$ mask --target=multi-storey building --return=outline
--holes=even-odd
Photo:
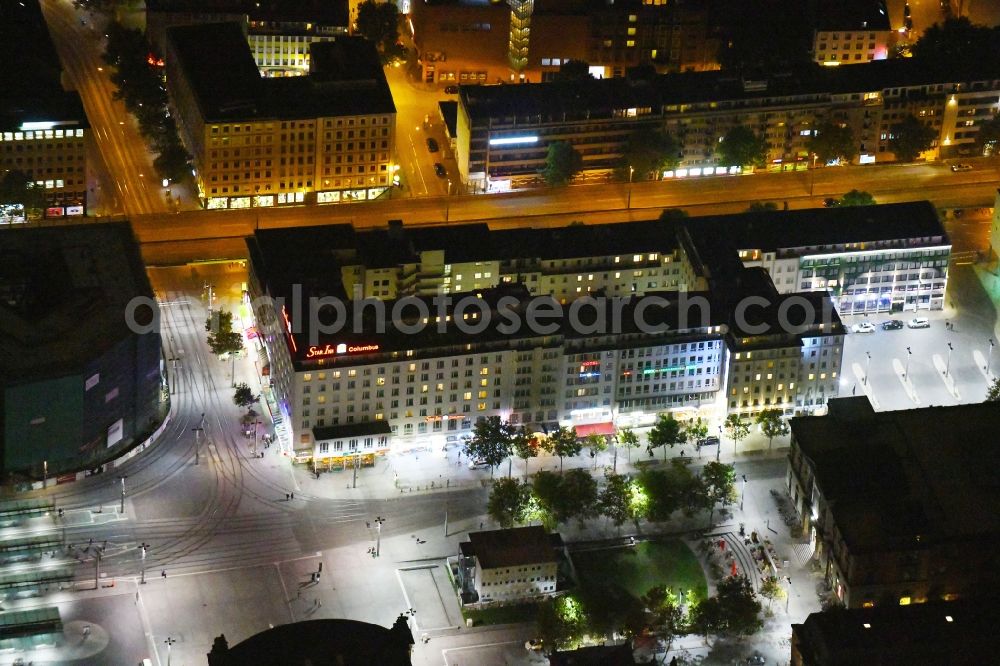
[[[0,39],[19,65],[4,68],[0,75],[0,178],[11,172],[21,172],[38,187],[44,188],[46,198],[45,217],[82,216],[86,212],[87,144],[89,126],[78,93],[64,90],[61,79],[62,66],[51,39],[37,0],[26,0],[18,3],[5,3],[0,9]],[[12,208],[8,210],[0,209],[0,223],[21,222],[25,220],[24,210]]]
[[[935,130],[937,139],[925,157],[944,157],[972,152],[979,126],[996,113],[1000,92],[1000,68],[991,63],[971,63],[969,71],[946,76],[929,70],[911,59],[872,62],[867,67],[825,67],[813,65],[768,79],[746,80],[728,72],[694,72],[642,78],[615,78],[574,83],[571,89],[555,83],[460,88],[456,151],[460,175],[471,191],[499,189],[538,179],[551,142],[568,141],[582,154],[584,171],[596,176],[622,166],[622,147],[637,128],[652,128],[668,132],[680,142],[679,168],[661,175],[672,178],[736,173],[739,165],[720,164],[716,153],[720,140],[732,126],[745,125],[767,140],[766,168],[773,170],[798,170],[813,166],[808,141],[819,125],[828,120],[851,127],[859,147],[858,163],[894,160],[890,143],[895,126],[912,113]]]
[[[342,466],[356,450],[321,450],[320,441],[333,441],[324,427],[366,423],[371,430],[356,437],[371,444],[360,455],[379,453],[376,434],[386,420],[394,439],[410,442],[459,435],[470,430],[478,418],[496,415],[529,427],[591,426],[607,430],[616,425],[649,423],[661,410],[707,416],[779,405],[790,413],[814,410],[835,393],[844,331],[825,293],[777,293],[763,270],[743,268],[735,251],[719,257],[676,241],[677,231],[664,221],[631,225],[624,234],[621,225],[489,232],[476,225],[457,229],[353,233],[347,229],[315,228],[258,231],[249,241],[251,261],[250,290],[267,354],[285,442],[301,458]],[[788,356],[790,380],[773,390],[756,378],[730,372],[734,352],[762,355],[774,350]],[[792,297],[813,305],[807,321],[786,331],[775,313]],[[560,312],[545,326],[500,326],[507,310],[524,324],[543,304]],[[333,298],[317,316],[341,322],[337,330],[315,324],[307,306],[313,297]],[[748,316],[734,319],[736,299],[753,295],[768,304]],[[406,262],[435,253],[434,268],[422,283]],[[440,268],[450,261],[471,279],[459,289]],[[374,247],[382,262],[358,269]],[[736,398],[729,408],[723,394],[735,391]],[[541,258],[530,258],[541,247],[551,248]]]
[[[413,35],[425,83],[462,84],[544,81],[553,77],[567,60],[587,62],[594,77],[622,76],[628,68],[648,63],[664,71],[696,71],[719,68],[716,58],[720,41],[709,24],[710,8],[703,3],[684,1],[633,0],[611,3],[582,0],[509,0],[500,3],[483,0],[419,0],[411,4]]]
[[[343,36],[311,45],[310,74],[302,77],[262,78],[237,23],[220,23],[168,28],[166,59],[167,86],[183,140],[194,159],[199,194],[207,208],[232,208],[371,200],[381,196],[392,183],[396,109],[374,46],[361,38]]]
[[[1000,406],[993,402],[876,413],[865,396],[830,401],[828,415],[791,419],[791,450],[789,458],[788,489],[829,585],[840,602],[848,608],[900,605],[978,596],[990,598],[1000,589],[1000,578],[994,565],[1000,538],[1000,522],[993,508],[998,499],[995,470],[981,462],[990,457],[1000,422]]]
[[[458,578],[463,603],[507,602],[537,599],[555,594],[558,584],[558,570],[563,548],[561,536],[557,533],[548,534],[543,527],[531,526],[509,529],[469,532],[469,541],[459,543]]]
[[[239,24],[250,47],[251,54],[264,76],[306,75],[310,68],[310,45],[316,42],[327,41],[339,35],[347,34],[349,29],[348,0],[296,0],[150,0],[146,5],[147,36],[160,54],[166,51],[166,32],[169,27],[222,22],[235,22]]]
[[[894,45],[896,33],[892,30],[885,0],[842,0],[835,3],[817,3],[817,16],[813,33],[812,52],[814,62],[830,66],[867,63],[888,58],[890,48]]]

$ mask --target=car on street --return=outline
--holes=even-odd
[[[715,446],[719,445],[720,441],[717,436],[708,436],[697,441],[696,446],[700,448],[708,446]]]
[[[428,137],[426,142],[429,152],[434,153],[439,152],[439,146],[436,140],[432,137]]]
[[[868,321],[856,324],[851,327],[852,332],[857,333],[874,333],[876,329],[875,325]]]
[[[824,207],[836,207],[840,205],[840,201],[837,199],[831,197],[827,197],[829,198],[824,199]]]
[[[524,645],[526,650],[533,651],[542,651],[543,647],[541,639],[536,639],[527,640]]]
[[[951,172],[961,172],[970,171],[974,168],[972,165],[965,163],[960,163],[951,165]]]
[[[440,162],[434,162],[434,169],[437,176],[443,178],[447,176],[447,172],[445,167]]]
[[[883,330],[898,330],[903,328],[904,324],[903,320],[894,319],[883,322],[881,326]]]
[[[930,324],[928,319],[923,317],[915,317],[908,322],[907,326],[912,329],[925,328],[929,328]]]
[[[480,459],[469,461],[468,466],[469,470],[474,470],[487,467],[491,467],[487,461]]]
[[[458,85],[449,85],[444,88],[444,92],[449,95],[458,94],[459,90]]]

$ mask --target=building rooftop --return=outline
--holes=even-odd
[[[168,13],[187,13],[216,14],[221,13],[246,14],[251,21],[288,22],[308,22],[336,26],[347,26],[349,21],[348,0],[146,0],[146,11]]]
[[[153,294],[130,225],[126,223],[7,229],[0,233],[0,338],[5,342],[0,348],[0,378],[19,381],[56,372],[67,374],[87,363],[90,358],[118,344],[129,332],[125,318],[125,309],[130,300],[141,296],[152,300]],[[145,307],[135,313],[147,323],[151,312]]]
[[[88,123],[78,93],[64,90],[61,83],[62,67],[37,0],[21,0],[0,3],[0,61],[12,66],[0,67],[0,131],[18,131],[24,123],[57,123],[78,127],[87,127]]]
[[[391,429],[387,421],[371,421],[373,422],[355,423],[312,428],[315,441],[320,441],[372,435],[387,435],[391,434]]]
[[[460,543],[463,555],[476,557],[483,569],[489,569],[543,563],[558,562],[559,558],[557,550],[563,545],[559,533],[548,534],[542,526],[531,526],[517,528],[474,532],[469,532],[469,542]]]
[[[1000,505],[1000,491],[992,465],[984,464],[998,444],[996,434],[1000,429],[1000,403],[984,403],[884,412],[869,411],[859,407],[856,399],[842,408],[839,399],[830,401],[830,413],[825,416],[796,417],[789,422],[797,447],[814,468],[817,485],[831,508],[834,522],[852,552],[876,551],[946,541],[976,542],[979,536],[1000,534],[1000,517],[993,508]]]
[[[634,80],[620,77],[572,82],[556,82],[490,86],[460,85],[459,99],[472,120],[507,125],[524,123],[528,128],[540,123],[556,123],[623,116],[627,109],[651,109],[650,120],[672,105],[759,99],[764,105],[783,104],[782,97],[823,97],[835,94],[876,92],[891,88],[932,84],[947,84],[1000,78],[1000,62],[971,62],[965,72],[943,73],[909,58],[870,62],[863,67],[826,67],[813,63],[757,81],[750,81],[728,71],[691,72],[659,75],[649,80]]]
[[[167,28],[168,40],[191,87],[206,122],[278,119],[300,119],[330,116],[395,113],[395,107],[374,45],[360,37],[337,36],[328,41],[310,44],[312,70],[308,76],[262,78],[240,27],[235,23],[211,23]]]
[[[815,25],[816,31],[850,31],[854,30],[883,31],[892,30],[885,0],[838,0],[837,2],[817,3],[817,14]]]
[[[794,648],[803,658],[803,663],[815,666],[853,666],[857,664],[877,664],[881,666],[903,666],[940,663],[968,666],[990,663],[995,660],[995,601],[988,599],[979,601],[932,602],[902,606],[887,605],[864,609],[836,609],[810,614],[802,624],[792,624]]]

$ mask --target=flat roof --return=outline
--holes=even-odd
[[[239,13],[246,14],[250,20],[278,22],[308,22],[326,25],[347,26],[349,21],[349,0],[145,0],[147,12],[216,14],[221,13]]]
[[[262,78],[238,23],[228,22],[169,27],[167,31],[167,39],[194,94],[205,122],[220,122],[275,119],[300,119],[334,116],[395,113],[395,107],[374,45],[361,37],[339,36],[310,45],[313,70],[307,76]]]
[[[391,434],[391,429],[387,421],[381,420],[369,422],[346,424],[313,428],[313,434],[316,441],[340,439],[351,437],[357,437],[369,435],[387,435]]]
[[[561,544],[561,538],[558,533],[549,534],[541,525],[515,528],[473,532],[469,532],[469,541],[461,544],[463,554],[476,557],[483,569],[491,569],[501,567],[520,566],[529,564],[557,562],[559,558],[556,550]]]
[[[62,66],[43,17],[37,0],[20,0],[0,3],[0,61],[8,65],[0,68],[0,131],[18,131],[25,122],[55,122],[74,127],[89,127],[78,93],[64,89],[61,82]]]
[[[1000,403],[983,403],[882,412],[866,411],[852,402],[844,410],[834,398],[828,415],[797,417],[789,420],[794,441],[815,470],[816,483],[831,508],[833,519],[852,552],[876,551],[914,545],[948,541],[979,542],[980,537],[1000,534],[1000,517],[994,508],[1000,505],[1000,486],[992,463],[998,444],[996,433],[1000,431]]]
[[[95,356],[116,345],[130,333],[124,314],[129,301],[137,297],[154,298],[130,224],[123,222],[34,228],[11,228],[0,231],[0,340],[0,376],[10,383],[25,381],[37,376],[48,376],[52,373],[70,374],[73,368],[81,368]],[[138,308],[137,317],[148,313],[147,308]]]
[[[758,81],[746,81],[738,75],[727,71],[690,72],[659,75],[649,80],[635,80],[619,77],[569,82],[532,83],[511,85],[460,85],[459,100],[471,119],[485,121],[492,119],[505,125],[523,122],[529,128],[539,124],[610,118],[625,109],[651,108],[650,122],[658,120],[662,108],[673,105],[706,102],[722,102],[752,99],[773,100],[788,96],[808,96],[873,92],[899,87],[999,79],[1000,62],[971,62],[964,72],[942,73],[911,58],[867,62],[864,67],[825,67],[812,62]]]
[[[995,635],[996,612],[994,599],[931,602],[907,605],[881,605],[865,609],[834,609],[810,614],[802,624],[793,624],[794,644],[807,663],[816,666],[852,666],[863,663],[887,666],[941,663],[970,666],[991,663],[996,659]]]
[[[885,0],[839,0],[835,2],[817,3],[816,9],[817,13],[815,25],[817,31],[854,31],[858,30],[875,31],[886,31],[891,29],[887,6]]]

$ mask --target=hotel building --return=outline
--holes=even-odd
[[[649,424],[658,412],[713,416],[778,406],[788,413],[812,412],[836,393],[844,330],[825,292],[778,293],[763,269],[743,267],[734,250],[726,259],[693,246],[667,221],[631,225],[576,226],[562,229],[490,231],[477,225],[455,228],[356,232],[343,226],[258,231],[250,240],[250,293],[269,362],[268,371],[280,413],[278,434],[299,459],[342,466],[349,456],[383,454],[392,443],[405,447],[468,433],[478,418],[495,415],[539,430],[564,425],[611,433],[615,426]],[[346,304],[341,329],[320,336],[307,307],[312,297],[334,297]],[[545,327],[501,327],[506,310],[525,323],[538,298],[563,312]],[[785,332],[775,315],[792,298],[808,306],[801,326]],[[755,364],[771,353],[781,357],[781,377],[763,379],[742,363]],[[747,314],[750,324],[734,318],[736,301],[753,294],[768,304]],[[370,248],[380,248],[378,266],[363,265]],[[352,426],[353,438],[326,429]],[[433,269],[422,273],[413,267],[418,257]],[[323,321],[338,311],[327,308],[315,314]],[[382,309],[388,322],[380,329],[376,312]],[[445,280],[461,272],[462,287]],[[379,445],[387,421],[390,437]],[[476,305],[458,305],[467,295]]]
[[[78,94],[64,89],[62,82],[62,66],[49,34],[37,0],[24,0],[23,2],[5,3],[0,8],[0,40],[9,54],[11,65],[0,70],[0,179],[10,172],[22,172],[39,187],[43,187],[46,195],[45,216],[51,218],[83,216],[86,212],[87,176],[87,137],[90,128]],[[26,221],[23,209],[0,207],[0,224]]]
[[[168,89],[183,140],[193,157],[200,196],[206,208],[242,208],[371,200],[380,197],[392,183],[396,109],[374,46],[361,38],[341,37],[311,45],[310,73],[306,76],[262,78],[237,23],[219,23],[169,28],[167,32],[166,71]]]
[[[634,131],[644,127],[669,132],[680,144],[678,169],[661,174],[663,178],[694,177],[739,173],[739,165],[720,164],[716,151],[721,139],[733,126],[745,125],[767,140],[767,170],[800,170],[814,165],[807,144],[818,126],[827,121],[850,126],[859,146],[858,164],[895,160],[890,144],[894,127],[911,113],[933,128],[938,137],[925,158],[972,154],[979,126],[1000,110],[1000,68],[992,63],[972,63],[968,72],[947,76],[928,70],[910,58],[872,62],[867,67],[824,67],[814,64],[771,79],[747,80],[728,72],[694,72],[633,79],[629,77],[578,82],[570,88],[554,82],[513,86],[469,86],[460,88],[457,127],[456,157],[462,180],[471,191],[495,191],[537,181],[551,141],[568,141],[583,156],[583,172],[592,175],[610,174],[621,162],[623,146]]]
[[[889,50],[895,43],[896,33],[892,30],[885,0],[841,0],[835,3],[819,3],[816,9],[818,13],[813,34],[812,52],[814,61],[822,65],[833,66],[867,63],[888,58]]]

